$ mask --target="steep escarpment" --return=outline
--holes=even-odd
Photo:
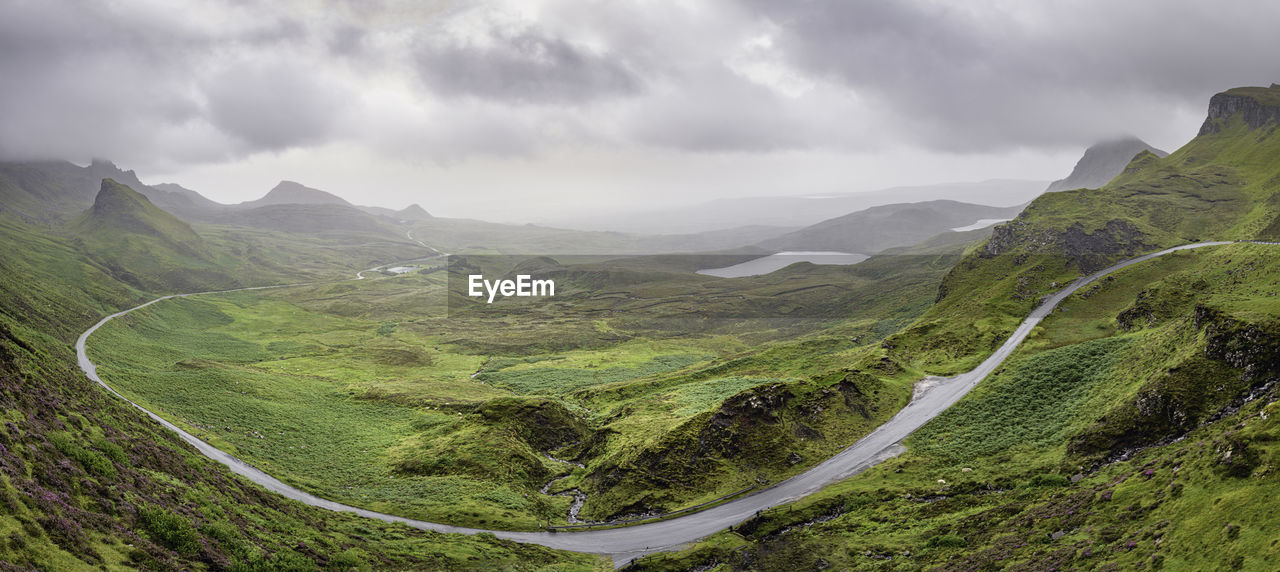
[[[1079,269],[1083,273],[1089,273],[1105,267],[1107,263],[1118,257],[1129,257],[1151,247],[1143,241],[1145,236],[1136,225],[1123,219],[1110,219],[1099,228],[1087,232],[1082,223],[1077,222],[1063,229],[1036,229],[1024,218],[996,228],[980,256],[993,257],[1016,249],[1024,256],[1047,253],[1064,257],[1069,265]]]
[[[145,291],[180,292],[232,287],[241,283],[242,277],[231,271],[218,257],[221,250],[209,244],[185,222],[156,206],[141,193],[111,179],[103,179],[93,205],[65,228],[78,250],[95,264],[105,269],[117,279]]]
[[[1238,116],[1250,130],[1257,130],[1280,123],[1280,85],[1272,83],[1269,88],[1253,87],[1244,87],[1236,88],[1214,95],[1211,99],[1207,117],[1198,134],[1203,135],[1218,133],[1223,130],[1231,117]]]

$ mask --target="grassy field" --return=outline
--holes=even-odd
[[[565,522],[569,498],[539,493],[550,480],[565,476],[550,493],[579,487],[590,495],[582,514],[592,518],[676,508],[709,499],[762,479],[782,479],[846,445],[905,402],[911,375],[897,370],[882,376],[890,382],[864,415],[848,419],[836,414],[801,419],[795,411],[844,378],[837,372],[881,356],[873,343],[921,310],[946,265],[937,257],[910,257],[913,263],[894,273],[887,262],[843,270],[809,266],[754,280],[726,280],[662,270],[644,274],[644,265],[672,263],[632,259],[622,271],[595,262],[555,269],[566,287],[565,302],[531,313],[450,312],[446,305],[446,272],[428,272],[283,289],[220,294],[163,302],[109,323],[91,340],[91,354],[106,379],[131,398],[287,482],[324,497],[405,516],[480,527],[524,529]],[[764,440],[772,450],[703,452],[704,459],[682,467],[670,463],[670,450],[703,431],[732,397],[780,384],[788,388],[776,414],[800,435],[821,434],[820,440],[781,433]],[[714,310],[723,296],[756,301],[750,316],[702,317],[691,332],[682,306],[703,301]],[[794,306],[846,304],[830,321],[786,316]],[[695,464],[709,471],[699,479],[685,473]],[[768,316],[764,304],[783,309],[781,318]],[[839,290],[814,298],[813,289]],[[605,304],[614,307],[606,316],[595,311]],[[793,451],[804,461],[786,461]]]
[[[220,570],[370,570],[374,569],[601,570],[608,565],[595,557],[514,544],[489,537],[436,534],[308,507],[266,492],[204,457],[163,428],[85,378],[76,366],[71,344],[77,335],[104,315],[154,297],[120,281],[72,241],[0,214],[0,238],[21,256],[0,256],[0,419],[0,532],[0,561],[15,568],[61,570],[215,569]],[[171,336],[178,348],[142,347],[132,363],[164,363],[176,373],[200,361],[178,365],[177,350],[203,352],[227,362],[185,380],[193,391],[178,398],[206,397],[216,406],[221,385],[280,381],[264,374],[228,377],[271,351],[228,335],[214,336],[199,345]],[[181,322],[207,325],[227,322],[210,304],[157,306],[157,310],[179,312]],[[244,429],[262,430],[252,411],[224,410],[224,417],[242,419]],[[340,262],[316,271],[333,276],[343,271]],[[149,335],[162,337],[177,332],[159,329]],[[316,427],[317,434],[328,435],[330,427]]]

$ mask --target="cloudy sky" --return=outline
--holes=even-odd
[[[1085,146],[1099,139],[1129,132],[1170,151],[1193,137],[1212,94],[1232,86],[1280,83],[1280,3],[1112,0],[966,2],[807,0],[586,0],[289,2],[242,0],[218,2],[0,0],[0,157],[10,159],[57,157],[83,163],[92,157],[108,157],[150,183],[177,182],[225,203],[256,198],[281,179],[293,179],[364,204],[399,207],[415,201],[437,214],[517,221],[542,220],[567,213],[728,197],[869,190],[896,185],[1003,178],[1053,179],[1066,175]]]

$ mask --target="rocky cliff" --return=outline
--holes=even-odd
[[[1235,88],[1216,94],[1211,98],[1207,117],[1198,134],[1202,135],[1218,133],[1232,115],[1240,114],[1246,126],[1253,131],[1270,124],[1280,124],[1280,84],[1273,83],[1268,88],[1256,87],[1247,87]]]

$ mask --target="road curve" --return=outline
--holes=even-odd
[[[643,555],[675,549],[746,520],[758,512],[802,498],[826,486],[859,473],[904,451],[901,441],[956,402],[1007,359],[1034,327],[1068,296],[1084,286],[1119,269],[1177,251],[1228,244],[1232,242],[1205,242],[1188,244],[1126,260],[1075,281],[1033,310],[1004,344],[974,370],[950,378],[931,377],[918,383],[912,400],[892,418],[849,447],[811,469],[764,490],[703,511],[669,520],[615,529],[574,532],[513,532],[459,527],[384,514],[323,499],[297,489],[212,446],[121,395],[102,380],[86,353],[86,341],[95,331],[110,320],[167,299],[215,293],[285,287],[286,285],[165,296],[106,317],[79,336],[75,344],[79,365],[86,376],[174,432],[206,456],[229,467],[234,472],[282,496],[314,506],[434,531],[472,534],[486,531],[505,539],[543,545],[552,548],[607,555],[619,566]]]

